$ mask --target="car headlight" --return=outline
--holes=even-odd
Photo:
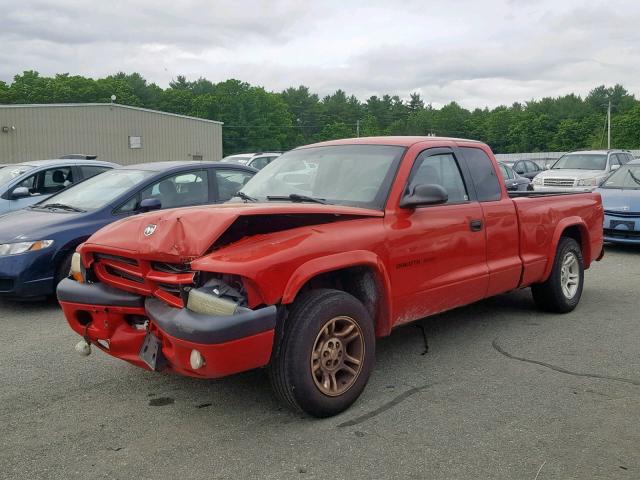
[[[214,278],[205,283],[202,287],[189,289],[187,293],[186,304],[187,309],[200,314],[215,316],[228,316],[238,314],[249,310],[243,306],[246,299],[242,293],[228,284],[219,279]]]
[[[598,179],[599,178],[595,177],[594,178],[582,179],[577,181],[577,186],[597,186],[598,184]]]
[[[72,254],[71,265],[69,275],[76,281],[80,283],[85,283],[86,274],[85,276],[85,270],[82,264],[81,256],[78,252],[74,252],[73,256]]]
[[[534,178],[532,183],[535,185],[542,185],[543,183],[543,178],[542,178],[539,176],[538,176]]]
[[[24,253],[30,251],[35,251],[44,249],[49,247],[55,242],[52,240],[37,240],[39,241],[27,242],[20,242],[14,243],[0,244],[0,256],[4,256],[13,255]]]

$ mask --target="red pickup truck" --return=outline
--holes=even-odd
[[[473,140],[425,137],[383,137],[332,141],[294,149],[263,169],[238,193],[236,201],[222,205],[156,211],[128,218],[105,227],[80,246],[73,260],[69,278],[59,284],[57,296],[72,329],[85,338],[77,347],[87,353],[91,344],[109,354],[150,370],[165,370],[200,378],[216,378],[267,365],[276,394],[291,406],[318,417],[333,415],[344,410],[361,395],[374,365],[375,338],[389,335],[392,329],[430,315],[516,289],[530,287],[537,305],[553,312],[569,312],[577,306],[583,289],[584,271],[603,254],[603,207],[598,193],[507,192],[490,147]]]

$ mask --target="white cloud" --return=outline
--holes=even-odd
[[[439,105],[454,100],[468,107],[490,106],[573,92],[585,94],[595,85],[621,83],[637,95],[640,91],[640,6],[637,2],[609,1],[439,0],[394,2],[370,1],[363,5],[346,1],[298,2],[293,0],[263,1],[227,1],[183,0],[176,2],[137,0],[104,2],[67,0],[24,0],[5,6],[0,21],[0,79],[7,81],[22,70],[33,69],[47,75],[66,72],[98,77],[121,71],[138,71],[149,80],[164,86],[177,75],[219,81],[233,77],[274,90],[304,84],[323,96],[340,88],[361,98],[388,93],[407,97],[411,91],[420,91],[426,101]]]

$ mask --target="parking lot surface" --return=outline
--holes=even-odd
[[[588,271],[581,304],[569,315],[544,314],[535,309],[529,290],[504,295],[422,321],[430,348],[425,355],[422,331],[416,325],[402,328],[377,343],[377,365],[364,395],[350,410],[332,419],[316,420],[286,410],[273,399],[264,371],[255,371],[216,381],[205,381],[143,371],[96,350],[87,358],[78,356],[73,348],[79,339],[68,327],[55,303],[0,302],[0,479],[47,479],[106,478],[113,479],[322,478],[345,479],[374,478],[439,478],[545,479],[640,478],[640,249],[608,247],[605,259]]]

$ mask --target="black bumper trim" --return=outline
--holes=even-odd
[[[137,307],[144,307],[144,297],[131,293],[113,288],[109,286],[99,283],[90,284],[77,282],[68,278],[62,280],[57,287],[57,297],[59,301],[73,303],[102,306]]]
[[[276,305],[229,316],[211,316],[200,314],[184,309],[174,308],[155,298],[147,298],[145,304],[147,314],[152,322],[169,335],[182,340],[203,344],[214,344],[227,342],[246,337],[274,329],[276,324],[277,310]]]

